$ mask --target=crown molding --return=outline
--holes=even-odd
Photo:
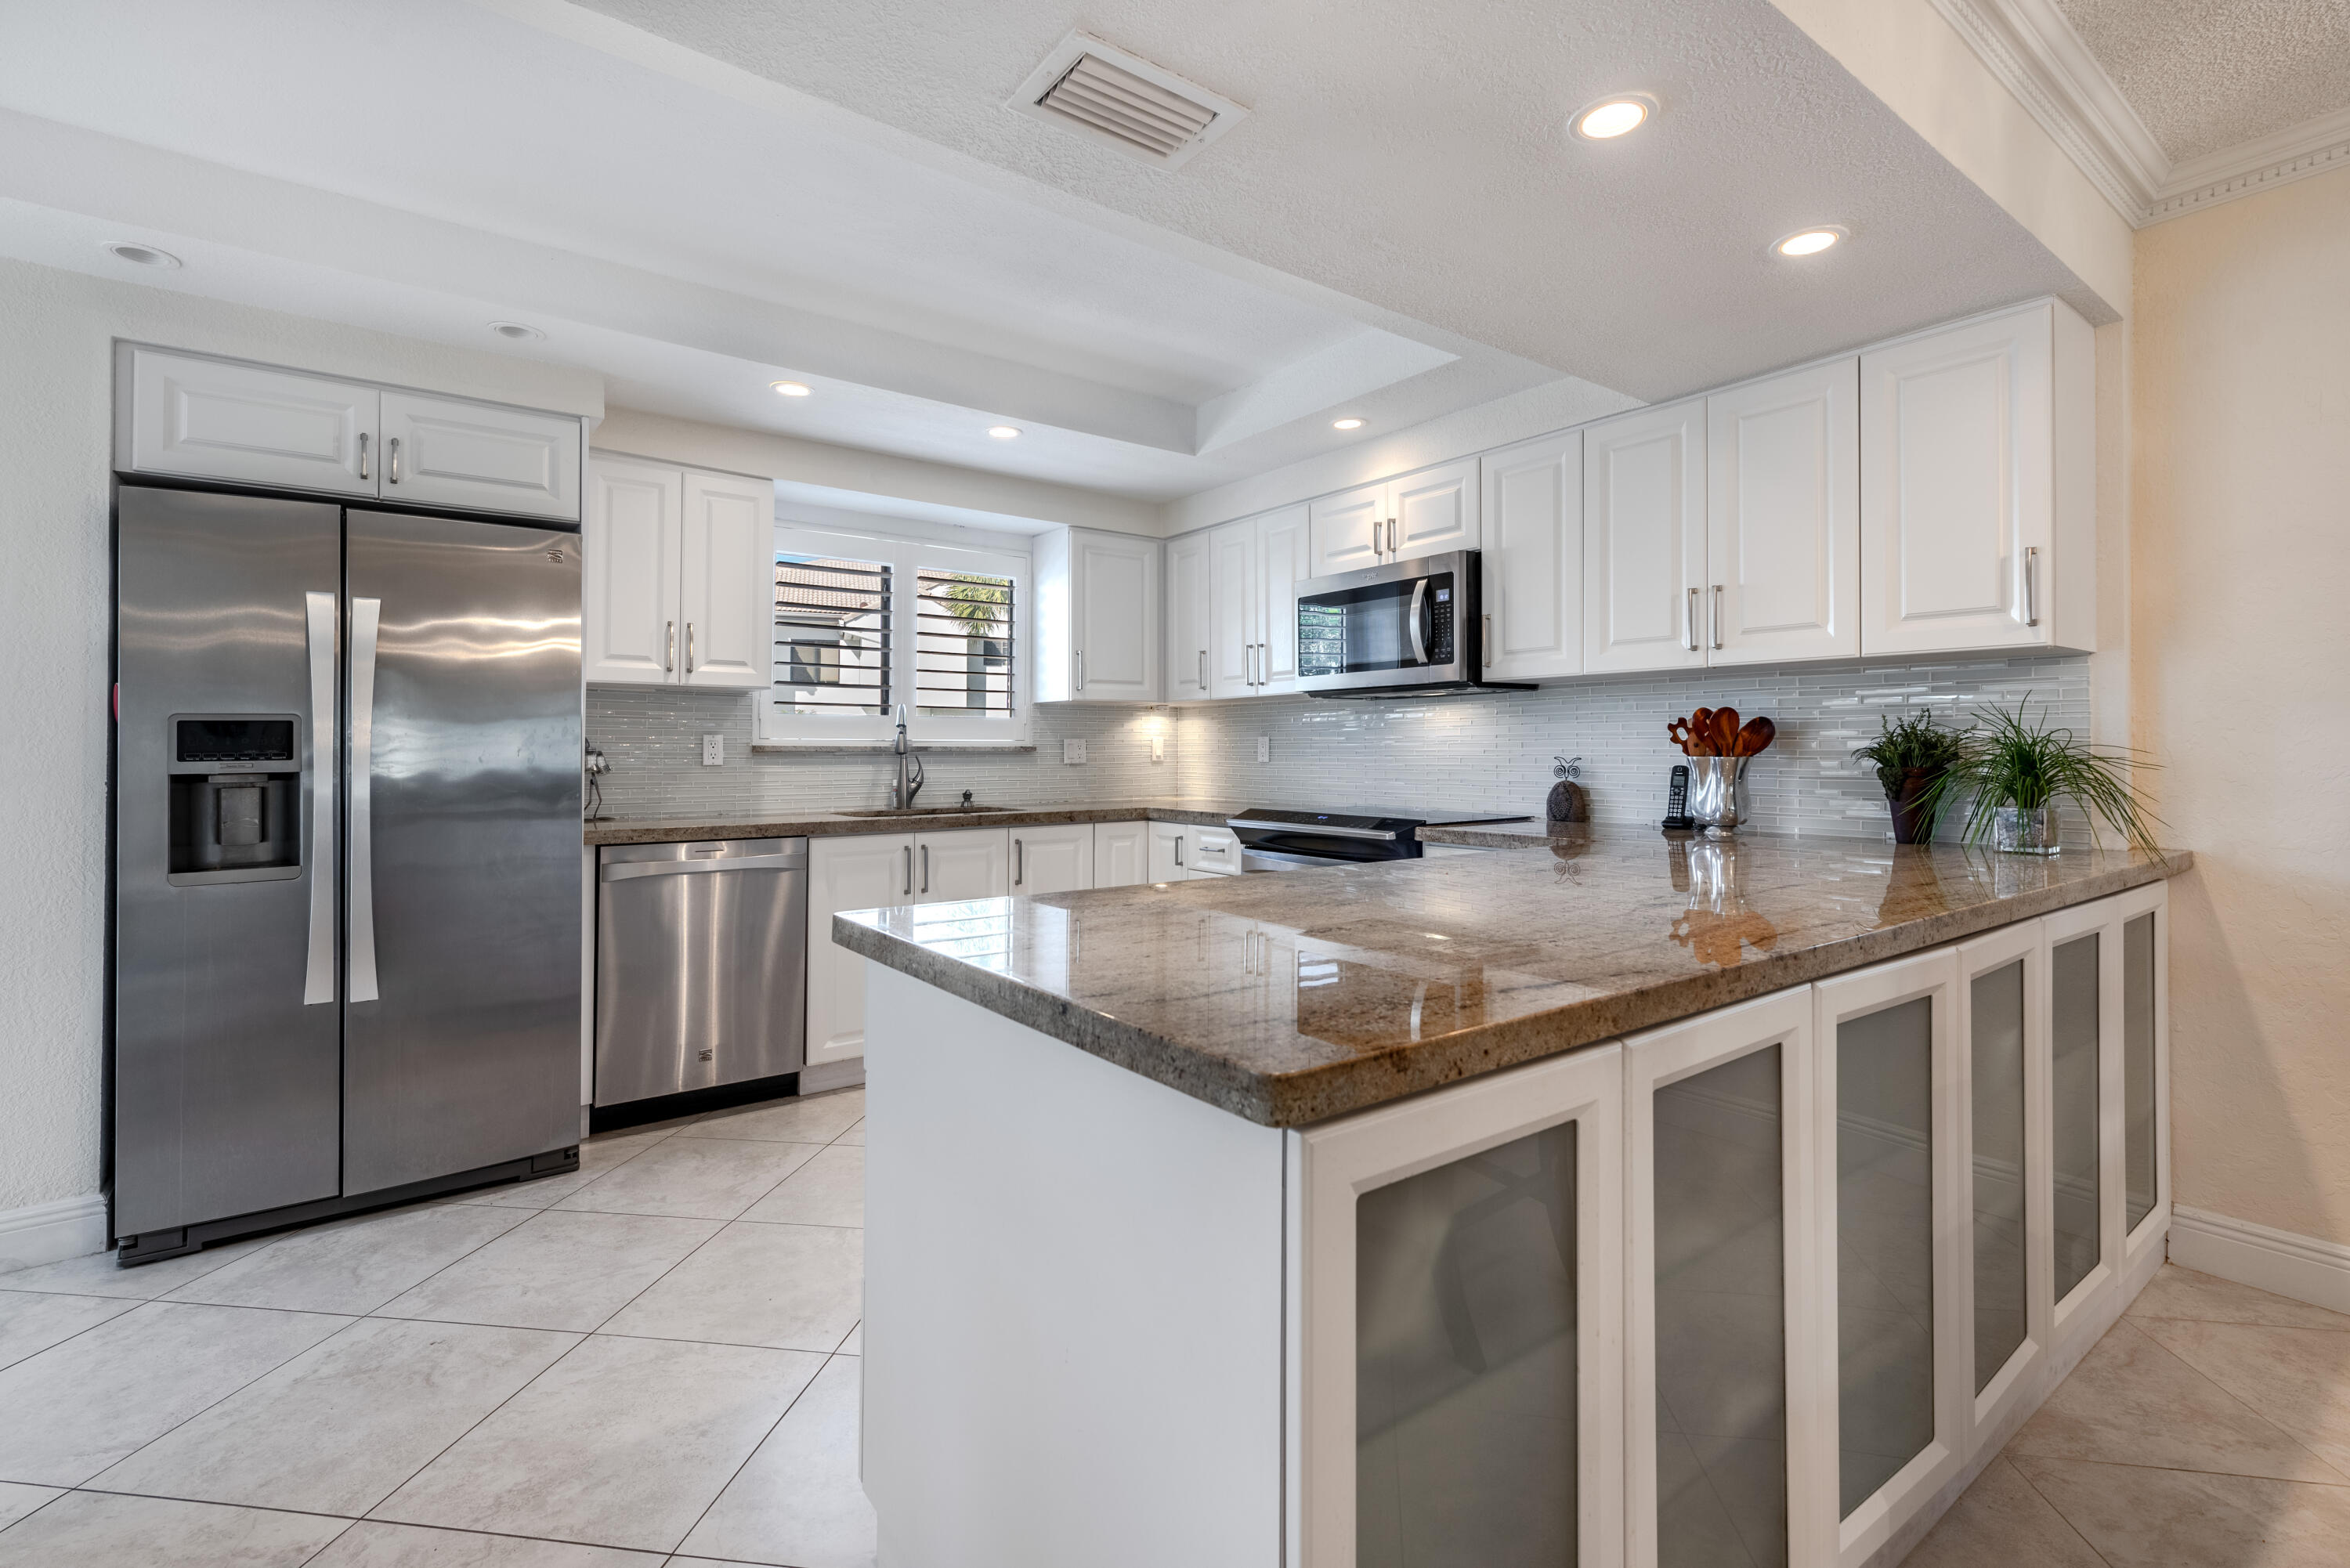
[[[2137,228],[2334,168],[2350,166],[2350,109],[2324,115],[2285,130],[2174,165],[2055,4],[2055,0],[1930,0],[1937,10],[2132,227]]]

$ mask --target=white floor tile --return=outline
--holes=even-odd
[[[550,1211],[539,1213],[379,1309],[381,1315],[581,1332],[593,1329],[721,1229],[717,1221],[638,1215]]]
[[[341,1316],[172,1303],[150,1303],[0,1372],[0,1480],[75,1486],[354,1321]]]
[[[365,1319],[254,1383],[104,1472],[90,1484],[101,1490],[355,1516],[376,1505],[580,1341],[575,1334],[454,1324]]]
[[[0,1290],[0,1369],[132,1309],[137,1302],[117,1298]]]
[[[854,1356],[862,1355],[862,1325],[860,1321],[839,1347],[836,1354]]]
[[[554,1205],[556,1210],[726,1220],[736,1218],[816,1153],[821,1145],[680,1137],[665,1140],[603,1175],[579,1191]]]
[[[588,1340],[374,1511],[379,1519],[656,1551],[672,1550],[817,1370],[824,1358],[784,1351],[599,1336]]]
[[[189,1282],[275,1242],[275,1236],[222,1244],[186,1254],[126,1269],[120,1266],[112,1250],[26,1269],[0,1272],[0,1289],[31,1292],[54,1292],[137,1300],[155,1300]]]
[[[0,1568],[298,1568],[348,1527],[348,1520],[147,1498],[73,1491],[0,1533]]]
[[[356,1524],[308,1564],[307,1568],[660,1568],[664,1555],[579,1544],[363,1521]]]
[[[0,1482],[0,1532],[29,1514],[48,1501],[64,1494],[63,1489]]]
[[[656,1338],[754,1345],[822,1353],[833,1350],[858,1320],[862,1311],[862,1232],[855,1230],[741,1222],[733,1223],[604,1324],[605,1333]]]
[[[873,1568],[876,1534],[874,1513],[858,1480],[859,1363],[837,1356],[828,1363],[686,1539],[681,1551],[688,1554],[804,1568]]]
[[[836,1144],[863,1147],[866,1140],[866,1122],[861,1118],[835,1140]]]
[[[372,1214],[288,1233],[268,1249],[233,1262],[172,1292],[171,1300],[359,1314],[369,1312],[519,1223],[526,1217],[514,1210],[438,1204]]]
[[[806,1097],[790,1098],[709,1114],[678,1133],[681,1138],[714,1137],[824,1144],[833,1140],[864,1117],[864,1089],[858,1088]]]
[[[864,1226],[864,1151],[861,1147],[835,1144],[823,1149],[741,1216],[748,1220],[852,1227]]]

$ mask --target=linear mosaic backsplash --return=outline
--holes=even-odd
[[[1652,823],[1662,815],[1669,770],[1679,755],[1664,736],[1665,721],[1702,705],[1773,717],[1779,734],[1749,773],[1757,830],[1835,836],[1884,836],[1889,823],[1875,774],[1848,753],[1877,732],[1879,716],[1924,710],[1961,724],[1972,710],[2031,698],[2033,716],[2087,734],[2091,714],[2088,658],[2076,655],[1835,665],[1591,679],[1532,691],[1409,702],[1360,702],[1275,698],[1180,707],[1050,704],[1035,710],[1031,752],[926,753],[930,779],[920,804],[950,804],[966,788],[988,805],[1195,796],[1315,806],[1390,805],[1542,814],[1555,755],[1578,756],[1595,818],[1604,823]],[[752,752],[752,699],[744,694],[599,687],[587,693],[588,734],[613,764],[603,784],[609,815],[725,815],[884,805],[894,766],[887,753]],[[713,768],[700,763],[702,734],[725,736],[725,763]],[[1065,764],[1062,741],[1086,740],[1087,763]],[[1165,762],[1149,761],[1151,737],[1162,740]],[[1258,738],[1267,741],[1268,762],[1256,761]]]

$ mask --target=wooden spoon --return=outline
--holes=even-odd
[[[1715,711],[1713,715],[1714,733],[1714,754],[1724,757],[1733,757],[1740,727],[1740,716],[1736,708],[1725,707]]]
[[[1775,724],[1768,717],[1758,717],[1748,722],[1739,732],[1734,754],[1740,756],[1751,756],[1758,753],[1768,747],[1775,737]]]
[[[1690,717],[1688,723],[1690,735],[1689,754],[1698,756],[1712,754],[1715,733],[1712,723],[1713,712],[1710,708],[1698,708]]]

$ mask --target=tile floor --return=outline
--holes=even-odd
[[[802,1568],[870,1568],[874,1520],[856,1476],[862,1277],[863,1091],[851,1090],[720,1112],[589,1140],[579,1173],[446,1199],[120,1271],[108,1254],[0,1274],[0,1568],[238,1564],[243,1568],[639,1568],[729,1563]]]
[[[1903,1568],[2335,1568],[2350,1561],[2350,1317],[2167,1264],[2135,1303],[1908,1558]]]

